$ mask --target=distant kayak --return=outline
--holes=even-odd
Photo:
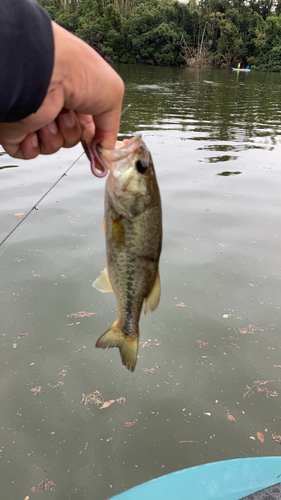
[[[237,68],[233,68],[232,66],[232,70],[234,71],[249,72],[251,71],[251,69],[247,69]]]

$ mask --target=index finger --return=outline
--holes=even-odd
[[[122,103],[120,102],[116,108],[112,110],[93,117],[96,129],[95,134],[96,139],[101,138],[101,146],[106,149],[114,149],[115,147],[117,137],[119,130],[120,125],[121,109]]]

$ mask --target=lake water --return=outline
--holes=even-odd
[[[95,348],[96,339],[116,320],[116,302],[113,294],[99,294],[90,284],[105,266],[105,246],[102,225],[105,180],[94,178],[85,154],[0,249],[1,278],[0,425],[0,460],[1,498],[23,499],[27,496],[33,498],[104,500],[140,483],[176,470],[218,460],[280,454],[281,426],[281,309],[281,203],[281,83],[279,75],[175,68],[159,68],[123,65],[115,67],[127,83],[124,105],[132,104],[122,118],[121,137],[128,137],[140,130],[153,156],[162,198],[164,243],[160,264],[162,295],[158,310],[140,321],[141,343],[136,370],[133,374],[123,368],[117,348],[104,351]],[[80,145],[70,150],[62,150],[50,157],[40,157],[28,162],[13,159],[1,153],[0,240],[4,237],[27,211],[31,208],[83,151]],[[100,396],[105,402],[125,397],[126,404],[116,402],[102,410],[97,403]],[[94,392],[97,402],[82,403],[83,396]],[[47,478],[46,488],[55,482],[48,494],[38,485]],[[74,317],[80,311],[94,314],[88,317]]]

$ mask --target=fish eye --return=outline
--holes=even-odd
[[[145,173],[145,172],[148,167],[148,163],[146,161],[142,160],[138,160],[136,164],[136,167],[139,173],[141,174]]]

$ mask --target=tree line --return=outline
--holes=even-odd
[[[263,71],[281,71],[281,0],[217,0],[189,0],[188,4],[174,0],[37,0],[46,10],[53,20],[95,48],[107,61],[134,64],[147,64],[169,66],[181,66],[186,65],[196,67],[210,66],[224,68],[235,66],[240,62],[242,67],[248,66]]]

